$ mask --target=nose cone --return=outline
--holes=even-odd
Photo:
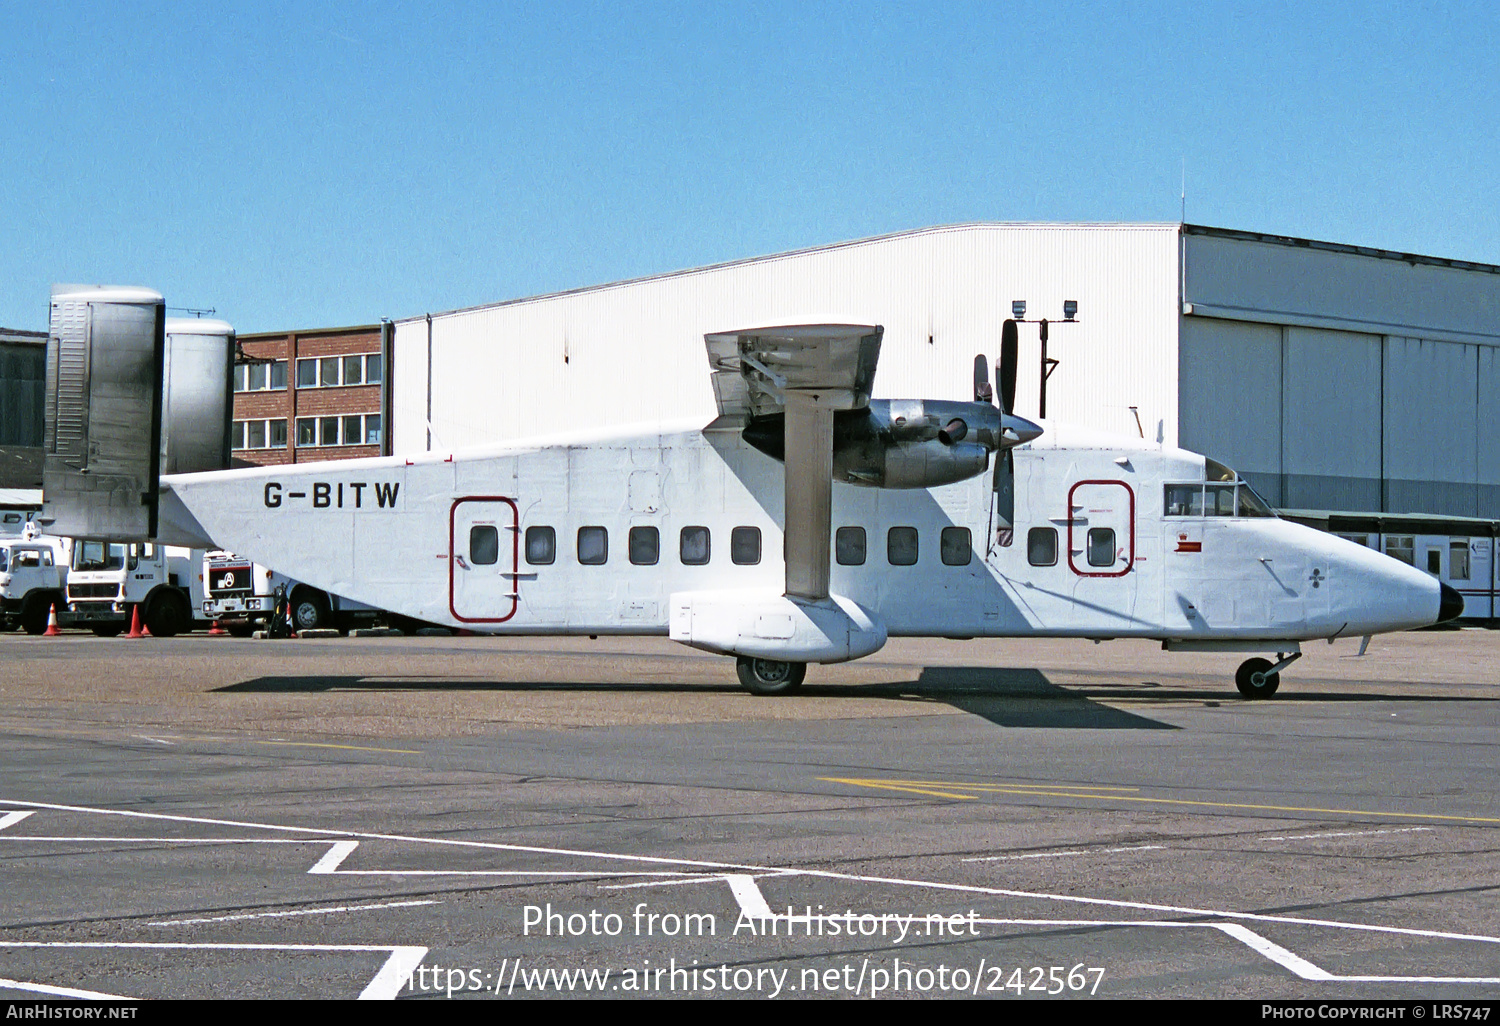
[[[1460,593],[1449,585],[1444,584],[1440,585],[1440,605],[1436,622],[1441,624],[1451,621],[1462,615],[1464,607],[1464,601]]]
[[[1002,438],[1002,443],[1005,448],[1026,443],[1040,436],[1043,432],[1042,427],[1024,418],[1006,413],[1003,417]]]

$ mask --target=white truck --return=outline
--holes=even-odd
[[[74,542],[71,564],[66,580],[67,608],[59,616],[66,625],[88,627],[98,635],[108,637],[122,633],[131,625],[132,607],[139,606],[143,625],[154,636],[169,637],[195,628],[195,613],[203,606],[203,551],[141,543],[124,544],[80,539]]]
[[[278,601],[290,601],[290,624],[297,631],[324,628],[348,629],[372,625],[382,616],[381,611],[296,581],[271,569],[224,551],[206,553],[203,564],[204,592],[201,608],[204,619],[215,621],[235,636],[248,636],[258,627],[270,625]]]
[[[51,609],[55,603],[61,614],[65,601],[65,585],[68,568],[67,540],[36,535],[29,533],[0,539],[0,630],[8,631],[20,627],[30,634],[41,634],[46,630]]]

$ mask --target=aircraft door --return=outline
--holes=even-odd
[[[467,497],[454,501],[450,511],[449,598],[451,614],[461,623],[494,624],[506,622],[515,615],[518,601],[517,582],[519,535],[518,511],[514,500],[502,497]]]
[[[1115,480],[1088,480],[1078,482],[1069,489],[1066,564],[1074,576],[1073,597],[1074,617],[1079,627],[1106,630],[1133,626],[1139,574],[1134,573],[1136,558],[1136,496],[1129,484]]]

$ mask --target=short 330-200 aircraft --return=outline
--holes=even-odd
[[[1024,419],[1014,414],[1016,344],[1010,323],[997,369],[1001,407],[993,405],[986,359],[976,358],[974,402],[871,399],[883,329],[856,325],[782,326],[705,336],[719,415],[713,422],[589,437],[554,437],[468,452],[167,476],[161,480],[161,540],[226,548],[326,591],[424,621],[495,634],[664,635],[693,647],[737,657],[740,681],[755,694],[787,693],[802,683],[807,663],[835,663],[870,655],[892,636],[1150,638],[1174,649],[1276,654],[1244,661],[1235,682],[1246,697],[1268,697],[1304,642],[1412,629],[1453,618],[1463,609],[1459,594],[1409,565],[1349,542],[1278,518],[1233,470],[1190,451]]]

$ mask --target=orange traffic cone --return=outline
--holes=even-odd
[[[286,618],[288,633],[288,638],[297,638],[298,635],[296,631],[293,611],[289,598],[286,605]]]
[[[142,626],[140,614],[140,608],[138,604],[132,604],[131,624],[129,631],[125,636],[131,638],[138,638],[146,636]]]
[[[207,632],[211,636],[228,634],[228,632],[221,628],[219,620],[214,620],[211,629]]]
[[[58,620],[56,606],[54,601],[50,607],[48,624],[43,636],[61,636],[61,632],[58,625]]]

